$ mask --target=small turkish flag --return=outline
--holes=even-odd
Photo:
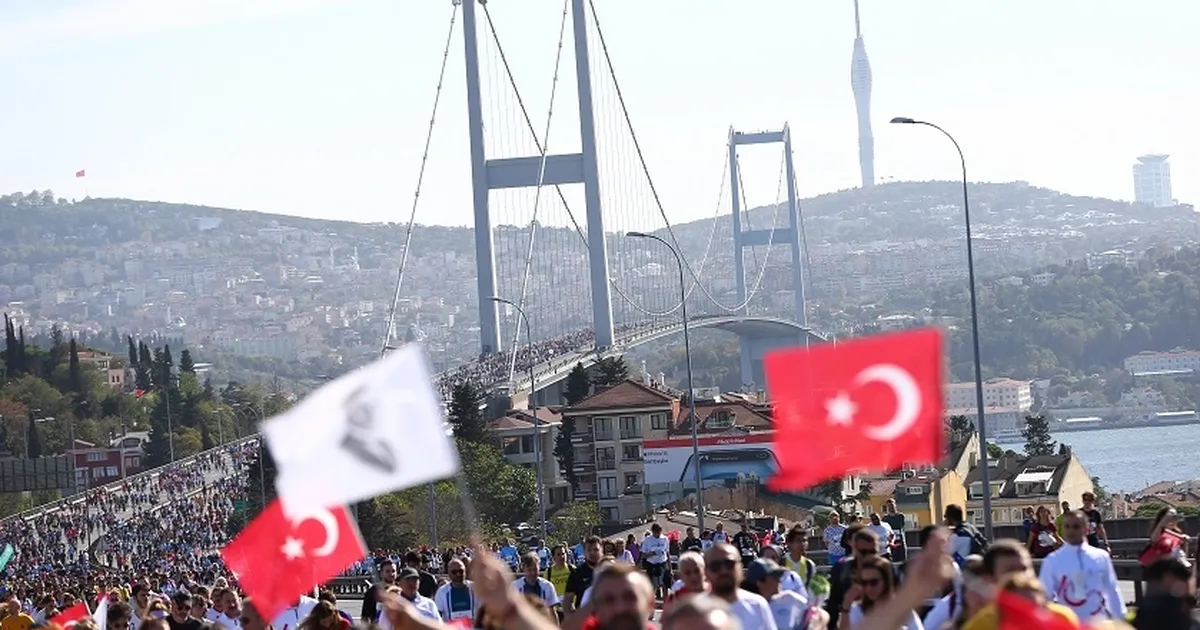
[[[351,564],[365,557],[366,549],[356,524],[344,507],[318,509],[291,520],[285,515],[281,502],[276,499],[220,552],[225,564],[236,575],[243,590],[252,597],[257,609],[265,619],[272,619],[311,590],[314,584],[320,584],[338,575]]]
[[[764,360],[768,393],[775,406],[775,453],[779,463],[778,473],[768,484],[777,491],[803,490],[856,470],[886,471],[897,468],[905,462],[932,463],[939,461],[943,453],[942,338],[938,329],[923,329],[816,346],[769,353]]]
[[[76,171],[75,176],[77,178],[82,178],[86,176],[86,171],[84,170],[78,170],[80,171]]]

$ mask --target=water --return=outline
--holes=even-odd
[[[1123,428],[1053,433],[1054,440],[1070,445],[1090,475],[1099,477],[1102,485],[1110,492],[1139,490],[1151,484],[1166,480],[1181,480],[1200,477],[1200,424],[1143,428]],[[1020,443],[1004,443],[1003,448],[1021,451]]]

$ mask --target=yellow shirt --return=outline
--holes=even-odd
[[[550,582],[554,587],[557,594],[560,598],[564,595],[566,587],[572,568],[570,565],[559,568],[551,567],[542,572],[542,577]]]
[[[999,626],[999,618],[995,604],[989,604],[973,616],[963,625],[961,630],[997,630]],[[1048,610],[1067,621],[1076,627],[1082,627],[1073,611],[1066,607],[1056,603],[1048,603],[1046,606]]]
[[[0,620],[0,630],[29,630],[34,624],[33,618],[29,615],[22,612],[15,615],[9,615]]]

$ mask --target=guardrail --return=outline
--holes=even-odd
[[[169,463],[128,476],[95,488],[91,488],[79,493],[37,506],[0,519],[0,524],[21,519],[39,518],[64,506],[76,504],[85,501],[88,494],[97,491],[109,492],[122,489],[128,482],[149,481],[166,471],[173,468],[188,466],[202,458],[219,452],[232,446],[238,446],[257,440],[259,435],[255,434],[228,442],[224,444]]]

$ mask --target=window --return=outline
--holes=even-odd
[[[531,453],[535,452],[534,435],[525,435],[520,438],[521,447],[520,448],[522,453]]]
[[[618,497],[617,479],[614,477],[598,477],[598,495],[599,499],[614,499]]]
[[[636,473],[626,473],[624,476],[624,485],[626,488],[640,484],[639,475]]]
[[[636,439],[641,438],[641,429],[639,419],[634,416],[625,416],[619,418],[620,439]]]
[[[619,520],[619,512],[617,508],[613,507],[605,507],[601,508],[602,520],[606,522],[614,522]]]
[[[593,426],[594,440],[611,440],[613,436],[613,425],[612,418],[606,418],[598,417],[593,419],[592,424]]]
[[[624,445],[622,448],[622,460],[641,460],[641,449],[640,445]]]
[[[725,430],[733,427],[734,423],[733,416],[728,409],[720,409],[710,415],[706,422],[706,428],[716,430]]]
[[[521,454],[521,441],[514,437],[507,437],[502,440],[504,454],[509,455]]]
[[[109,466],[106,470],[108,477],[116,477],[118,474],[117,467],[113,466]]]
[[[660,413],[650,414],[651,430],[668,430],[667,418],[666,414]]]
[[[917,514],[913,513],[904,513],[905,523],[905,530],[916,530],[920,529],[919,520]]]
[[[920,495],[924,493],[924,488],[920,486],[907,486],[905,489],[905,493],[908,495]]]
[[[86,462],[98,462],[106,460],[105,454],[97,452],[93,452],[86,455]]]
[[[614,470],[616,465],[615,456],[615,447],[605,447],[596,449],[596,456],[597,468],[600,470]]]

